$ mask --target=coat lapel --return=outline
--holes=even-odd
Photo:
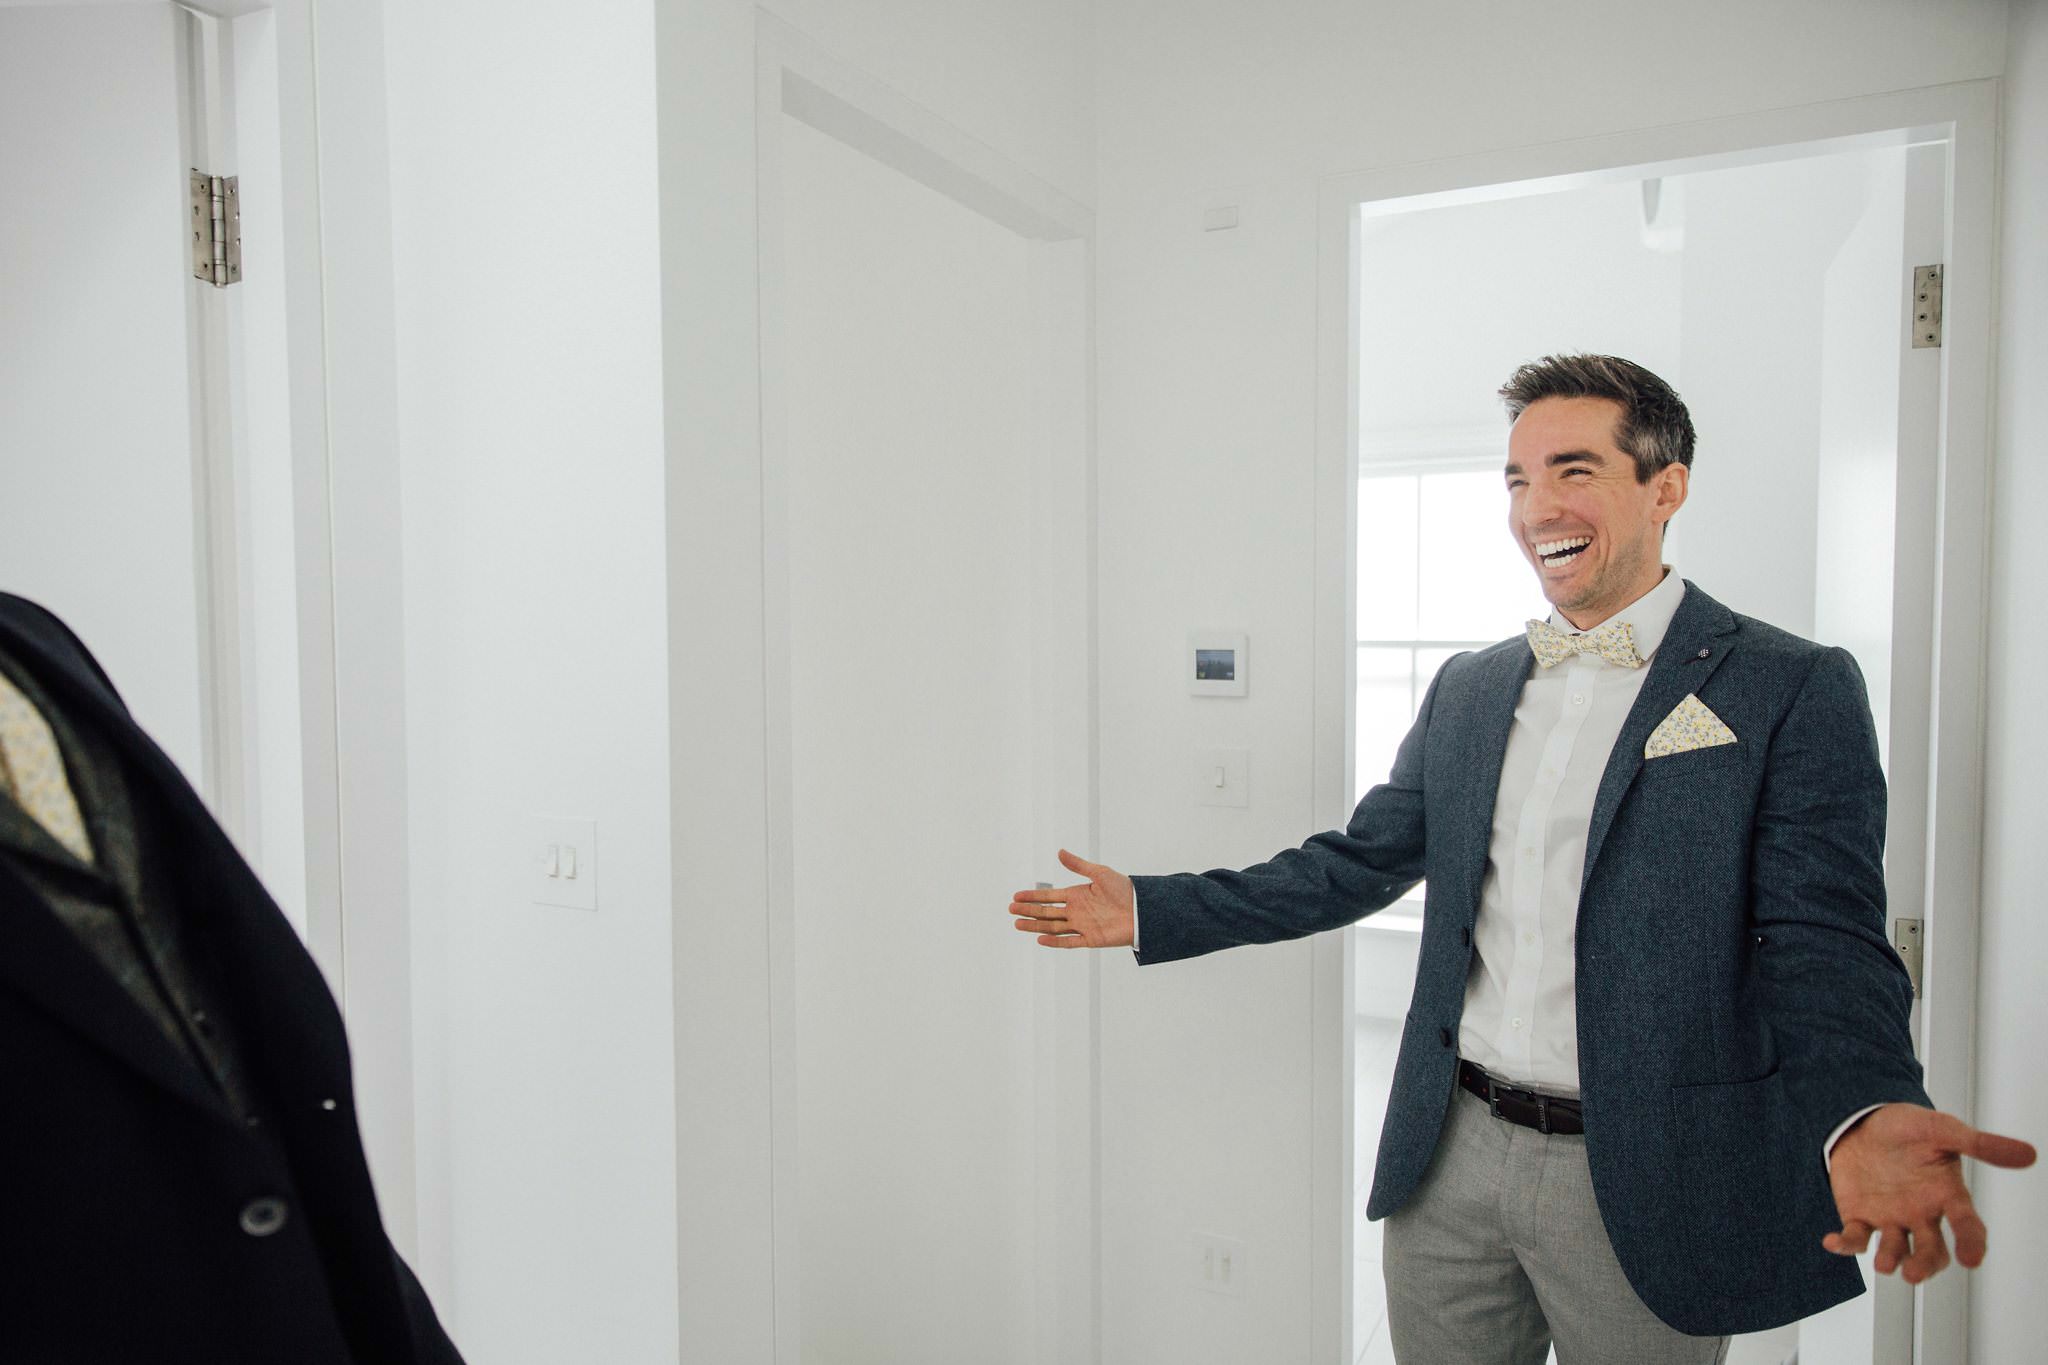
[[[1471,777],[1461,788],[1464,808],[1457,813],[1455,828],[1460,839],[1456,865],[1465,872],[1469,891],[1468,918],[1476,915],[1484,883],[1500,776],[1516,711],[1534,659],[1525,639],[1506,642],[1480,657],[1464,757],[1458,771]]]
[[[0,913],[0,980],[155,1081],[205,1110],[232,1117],[220,1098],[194,1066],[53,913]],[[171,761],[136,727],[117,697],[92,670],[76,647],[29,622],[14,603],[0,596],[0,644],[66,708],[91,725],[152,780],[163,784],[169,801],[197,806],[197,798]],[[32,905],[42,900],[34,888],[0,862],[0,904]],[[79,793],[82,801],[126,798],[96,787]],[[209,819],[182,822],[185,828],[215,830],[214,837],[226,842]],[[126,862],[106,870],[123,881],[135,874],[132,864]]]
[[[1644,761],[1644,747],[1655,728],[1687,694],[1698,692],[1733,647],[1737,623],[1733,614],[1687,580],[1683,597],[1650,666],[1650,671],[1626,719],[1599,784],[1589,826],[1581,892],[1589,880],[1613,820]]]
[[[89,725],[109,740],[142,778],[156,784],[175,807],[182,823],[205,826],[222,842],[226,842],[181,770],[138,726],[112,688],[88,661],[82,647],[32,618],[19,601],[0,594],[0,641],[82,725]],[[195,813],[203,817],[196,821],[188,818]]]

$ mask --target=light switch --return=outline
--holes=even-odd
[[[590,910],[597,909],[596,827],[593,820],[534,817],[529,822],[528,844],[536,853],[530,898],[534,903]]]
[[[1249,804],[1248,770],[1250,753],[1245,749],[1199,750],[1195,756],[1193,791],[1195,804],[1246,808]]]

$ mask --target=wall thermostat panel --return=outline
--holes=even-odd
[[[1242,697],[1248,694],[1248,638],[1245,632],[1197,630],[1190,632],[1186,662],[1192,695]]]

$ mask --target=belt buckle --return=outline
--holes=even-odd
[[[1550,1097],[1539,1093],[1535,1093],[1535,1098],[1538,1115],[1538,1131],[1545,1135],[1550,1135],[1552,1131],[1550,1124],[1550,1115],[1549,1111]]]
[[[1487,1097],[1491,1116],[1497,1118],[1501,1117],[1499,1101],[1499,1086],[1497,1081],[1489,1074],[1482,1071],[1481,1073],[1485,1080]]]

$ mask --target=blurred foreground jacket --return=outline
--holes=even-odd
[[[358,1131],[344,1024],[324,979],[292,928],[171,761],[136,725],[94,658],[57,618],[26,600],[0,593],[0,1363],[21,1365],[460,1365],[460,1357],[382,1226]]]

